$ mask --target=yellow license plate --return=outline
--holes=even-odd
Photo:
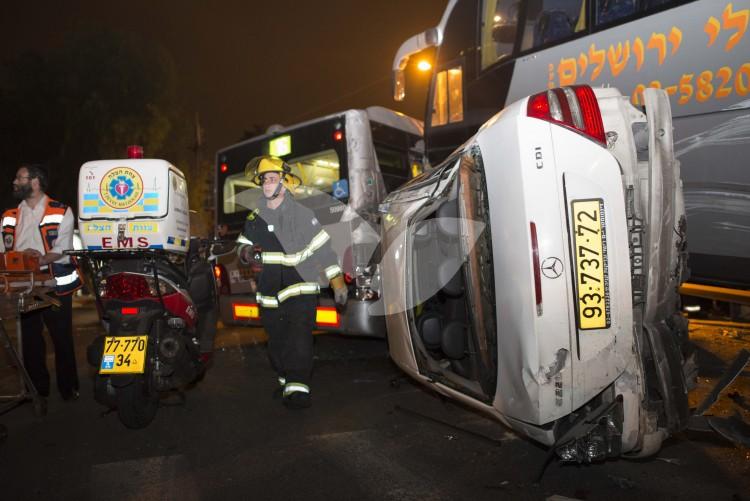
[[[610,327],[610,307],[608,265],[606,250],[606,229],[603,200],[599,199],[572,201],[573,232],[575,245],[574,252],[576,267],[577,322],[580,329],[605,329]]]
[[[148,336],[105,336],[104,349],[100,370],[100,374],[112,374],[143,373]]]

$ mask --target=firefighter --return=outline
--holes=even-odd
[[[342,305],[346,304],[348,293],[341,269],[329,242],[330,236],[321,226],[312,211],[298,203],[292,196],[292,189],[300,184],[299,178],[292,173],[289,165],[279,158],[271,156],[262,156],[249,161],[244,174],[262,188],[263,197],[257,207],[248,214],[243,230],[238,238],[238,253],[241,263],[259,268],[256,298],[262,309],[262,323],[269,337],[268,351],[272,367],[277,373],[284,404],[290,408],[305,408],[311,405],[310,382],[313,365],[313,344],[312,333],[315,323],[317,297],[320,291],[320,279],[324,274],[333,289],[336,303]]]

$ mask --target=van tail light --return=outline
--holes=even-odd
[[[137,315],[139,312],[139,308],[135,307],[122,307],[121,310],[121,314],[124,315]]]
[[[529,97],[527,108],[527,116],[558,124],[575,131],[597,142],[603,146],[607,146],[601,112],[593,89],[587,85],[579,85],[552,89]]]
[[[214,274],[219,293],[223,295],[227,295],[231,293],[230,281],[225,266],[217,263],[214,267]]]
[[[541,275],[541,271],[539,257],[539,253],[537,232],[535,223],[531,222],[530,227],[532,254],[534,278],[534,283],[536,306],[537,316],[541,316],[542,312],[542,296]]]
[[[367,266],[356,266],[354,276],[352,277],[355,288],[355,297],[359,300],[376,300],[379,296],[378,288],[379,278],[378,270],[376,265],[369,265]]]

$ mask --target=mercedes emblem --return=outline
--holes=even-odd
[[[558,278],[562,275],[563,269],[563,265],[560,259],[555,257],[545,258],[541,265],[541,269],[544,276],[550,279],[554,279]]]

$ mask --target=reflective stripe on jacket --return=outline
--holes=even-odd
[[[243,231],[237,239],[239,256],[249,246],[256,246],[260,248],[263,267],[258,282],[257,301],[263,308],[275,308],[289,298],[305,294],[318,294],[320,290],[320,278],[323,273],[327,280],[342,273],[337,257],[331,247],[329,234],[323,229],[311,210],[303,206],[287,194],[281,205],[274,210],[263,207],[256,209],[248,214]]]
[[[65,204],[58,202],[47,197],[47,201],[44,213],[39,224],[39,228],[45,252],[49,253],[53,247],[58,235],[59,227],[63,220],[65,213],[68,208]],[[50,263],[51,270],[56,282],[55,290],[58,295],[70,294],[82,286],[79,274],[74,264],[68,264]],[[2,228],[3,240],[6,250],[13,250],[15,245],[15,231],[18,223],[19,211],[17,207],[4,211],[2,218]]]

